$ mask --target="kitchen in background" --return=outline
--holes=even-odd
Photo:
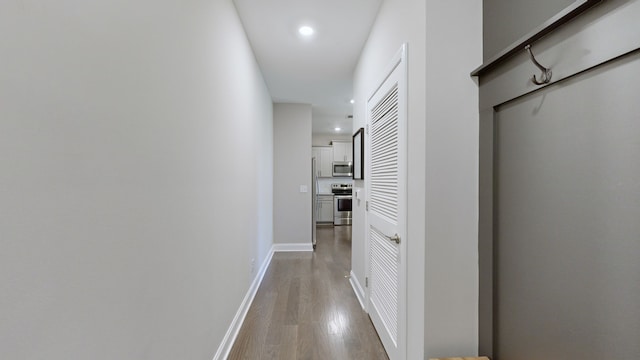
[[[312,149],[313,178],[312,182],[313,230],[313,243],[314,249],[316,244],[315,239],[316,226],[350,226],[352,217],[352,187],[353,183],[352,174],[352,147],[351,138],[345,139],[331,140],[329,144],[316,145],[316,140]]]

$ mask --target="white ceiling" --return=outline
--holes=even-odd
[[[349,101],[352,97],[352,84],[353,72],[382,0],[233,0],[268,86],[274,102],[307,103],[312,105],[313,113],[313,133],[335,133],[334,127],[338,126],[342,128],[341,132],[350,134],[352,130],[352,120],[345,117],[352,114],[352,106]],[[303,25],[313,26],[315,34],[309,38],[303,38],[298,33],[298,28]]]

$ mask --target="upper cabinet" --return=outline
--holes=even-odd
[[[352,147],[352,143],[349,141],[341,141],[336,140],[332,141],[333,147],[333,161],[340,162],[353,162]]]
[[[316,158],[316,175],[319,177],[332,177],[333,173],[332,172],[333,150],[332,146],[313,146],[312,149],[312,156]]]

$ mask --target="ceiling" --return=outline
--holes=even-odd
[[[336,133],[334,127],[342,127],[339,133],[348,134],[352,133],[352,120],[346,117],[352,114],[351,98],[353,94],[352,85],[353,72],[382,0],[233,0],[266,81],[274,102],[311,104],[313,113],[313,132],[320,134]],[[305,38],[297,32],[303,24],[314,28],[315,32],[312,36]]]

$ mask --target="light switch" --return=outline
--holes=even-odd
[[[308,188],[307,185],[300,185],[300,193],[306,193],[308,192]]]

